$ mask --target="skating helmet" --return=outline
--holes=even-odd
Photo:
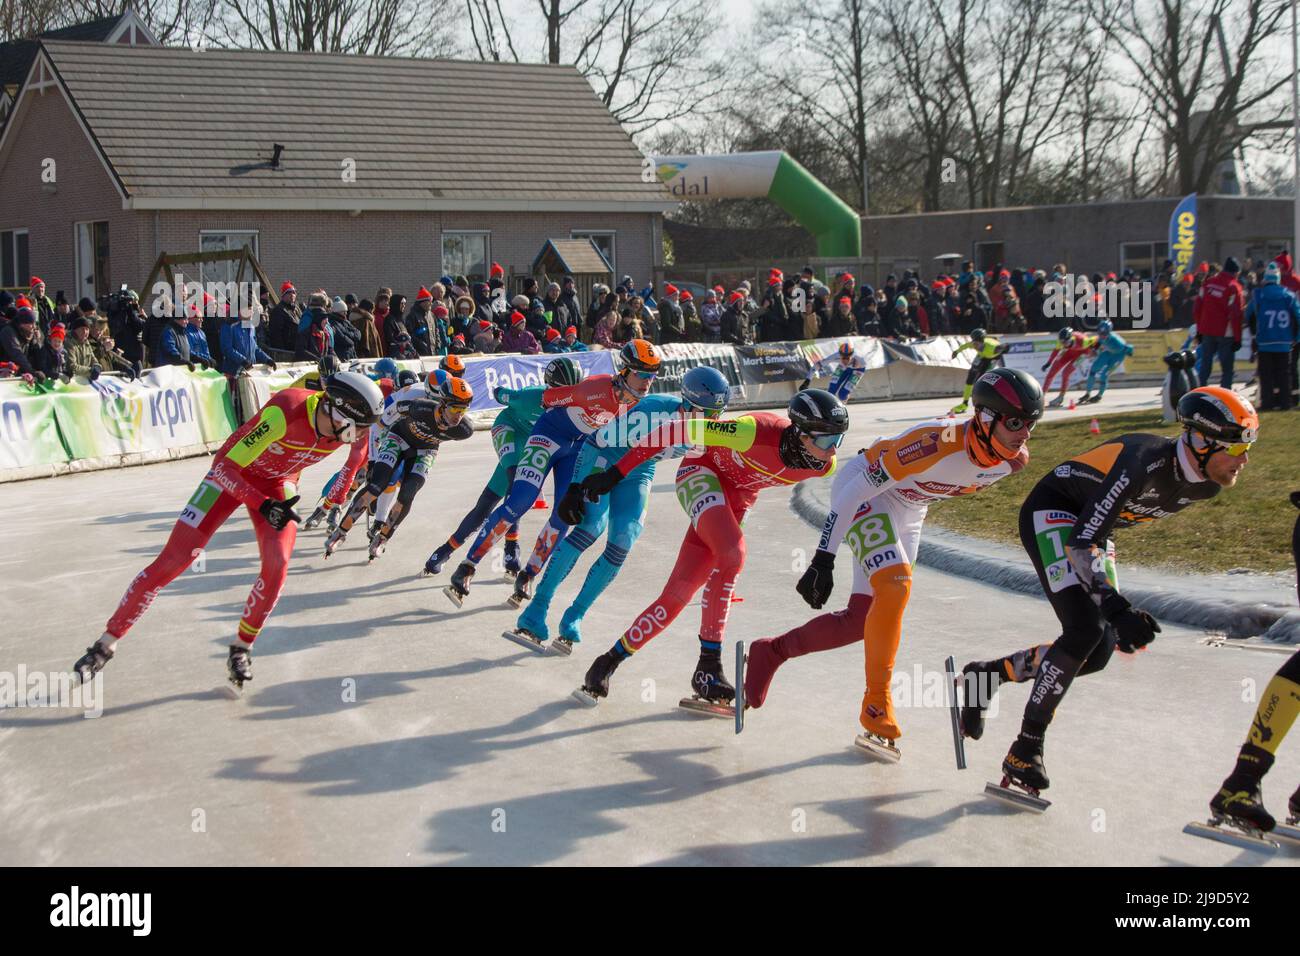
[[[556,387],[577,385],[581,380],[582,376],[580,367],[577,362],[569,358],[563,357],[552,360],[547,366],[544,373],[544,382],[547,387]]]
[[[686,372],[683,378],[681,390],[683,399],[693,407],[703,411],[710,417],[716,417],[726,409],[730,396],[730,389],[726,380],[720,371],[710,366],[698,366]]]
[[[378,360],[372,368],[371,377],[376,380],[387,378],[395,382],[397,381],[399,370],[395,361],[391,358],[386,357]]]
[[[401,369],[397,375],[396,382],[399,388],[403,388],[414,384],[420,379],[415,371],[407,369]]]
[[[841,359],[846,361],[852,358],[854,354],[853,346],[849,343],[845,342],[839,346],[838,353]]]
[[[1058,340],[1063,344],[1069,343],[1071,341],[1074,331],[1071,327],[1066,326],[1058,331]]]
[[[974,463],[988,465],[988,454],[1003,462],[1018,457],[1019,449],[1009,447],[997,439],[994,426],[1002,420],[1013,433],[1027,427],[1031,430],[1044,412],[1044,397],[1038,381],[1021,370],[1002,367],[985,372],[974,384],[971,400],[975,410],[967,435],[967,453]]]
[[[448,354],[441,359],[438,368],[453,376],[463,377],[465,370],[465,364],[462,358],[458,355]]]
[[[359,372],[343,371],[330,376],[325,382],[325,400],[331,416],[337,426],[348,424],[359,428],[375,423],[383,412],[384,399],[381,389],[367,376]],[[336,426],[336,436],[339,430]]]
[[[1258,436],[1259,418],[1255,409],[1243,396],[1231,390],[1217,386],[1203,386],[1187,392],[1178,402],[1177,415],[1185,430],[1185,438],[1203,472],[1208,458],[1217,451],[1224,451],[1233,456],[1239,456],[1247,452]]]
[[[463,379],[450,374],[442,369],[435,369],[430,373],[426,382],[426,389],[432,398],[453,408],[467,409],[472,402],[473,394],[471,388]]]
[[[982,327],[977,327],[971,331],[970,336],[973,341],[979,343],[984,341],[986,337],[986,332]]]
[[[652,376],[659,372],[662,361],[653,344],[643,339],[632,339],[620,348],[620,356],[624,370],[630,370]]]
[[[1113,323],[1107,319],[1103,319],[1098,323],[1097,332],[1099,336],[1107,336],[1111,334],[1113,330]]]
[[[849,411],[842,401],[826,390],[815,388],[809,388],[796,393],[787,405],[787,416],[798,431],[811,437],[816,445],[824,449],[839,447],[849,426]]]

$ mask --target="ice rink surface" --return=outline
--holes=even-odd
[[[1041,817],[1005,808],[980,795],[1017,731],[1028,685],[1005,687],[982,742],[968,742],[970,769],[957,772],[940,676],[948,653],[962,663],[1053,639],[1058,629],[1048,603],[919,567],[896,671],[909,677],[898,703],[903,761],[874,764],[852,748],[864,679],[861,645],[789,661],[776,676],[768,701],[737,738],[730,723],[679,710],[698,654],[698,604],[614,675],[610,698],[592,711],[569,699],[593,657],[607,648],[662,586],[687,524],[671,490],[675,463],[659,466],[644,534],[616,582],[589,615],[573,658],[538,656],[499,637],[515,620],[506,579],[485,565],[459,613],[440,592],[448,577],[420,578],[421,563],[474,501],[494,462],[489,435],[481,433],[443,452],[410,517],[380,559],[368,567],[360,528],[328,563],[321,558],[322,531],[300,534],[286,589],[255,648],[255,680],[240,701],[224,696],[226,650],[256,570],[256,549],[243,511],[216,533],[200,565],[177,578],[120,646],[103,676],[104,714],[92,720],[69,708],[0,710],[0,859],[10,865],[623,864],[1296,865],[1300,853],[1284,849],[1272,858],[1183,835],[1231,767],[1255,708],[1254,697],[1285,658],[1282,654],[1203,646],[1195,629],[1168,625],[1149,651],[1075,683],[1052,728],[1046,752],[1053,807]],[[133,575],[154,557],[209,462],[199,459],[0,486],[5,523],[0,672],[64,672],[99,633]],[[797,548],[812,553],[818,535],[790,512],[788,491],[767,491],[746,522],[749,561],[737,588],[723,660],[733,679],[733,640],[776,635],[813,615],[795,591]],[[844,453],[947,409],[952,399],[852,406],[853,427]],[[1264,796],[1276,815],[1300,779],[1300,746],[1284,746]],[[1155,404],[1151,389],[1112,390],[1098,412]],[[339,454],[305,474],[303,510],[343,456]],[[554,625],[602,543],[589,551],[557,597]],[[852,575],[842,554],[831,606],[846,602]],[[528,548],[545,514],[533,511],[520,540]]]

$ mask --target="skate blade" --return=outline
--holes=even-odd
[[[513,593],[506,599],[508,605],[513,609],[518,609],[523,603],[524,599]]]
[[[243,696],[243,689],[239,687],[232,682],[228,680],[218,689],[223,696],[235,701],[241,700]]]
[[[441,589],[443,593],[458,609],[463,607],[464,597],[451,586],[447,586]]]
[[[737,641],[735,654],[736,694],[733,704],[733,710],[735,734],[739,735],[744,731],[746,705],[744,685],[745,677],[745,666],[747,662],[747,656],[744,652],[744,641]]]
[[[505,578],[512,580],[517,577],[518,571],[507,569],[503,573]]]
[[[695,696],[683,698],[679,701],[679,707],[698,714],[726,719],[734,719],[735,708],[732,702],[725,703],[706,700]]]
[[[1279,848],[1279,844],[1263,835],[1245,831],[1225,822],[1220,824],[1192,822],[1183,827],[1184,833],[1250,850],[1272,853]]]
[[[560,639],[556,639],[551,642],[547,648],[547,653],[554,656],[562,656],[566,657],[571,656],[573,650],[572,643]]]
[[[540,654],[546,653],[547,647],[545,642],[521,629],[502,631],[501,637]]]
[[[1287,823],[1278,823],[1269,835],[1273,840],[1281,842],[1290,846],[1300,847],[1300,825],[1295,825]]]
[[[966,740],[961,726],[960,711],[961,702],[959,691],[961,680],[955,670],[955,658],[950,656],[946,659],[945,666],[951,691],[950,706],[950,716],[957,769],[964,770],[967,766],[964,740]]]
[[[589,708],[593,708],[597,707],[600,700],[581,687],[571,693],[572,698]]]
[[[901,759],[901,752],[893,742],[873,734],[865,733],[857,735],[854,742],[855,746],[869,755],[890,763],[898,763]]]
[[[984,794],[1018,809],[1023,809],[1042,814],[1052,803],[1009,783],[999,784],[988,782],[985,787]]]

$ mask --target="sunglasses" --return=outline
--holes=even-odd
[[[632,370],[632,374],[643,380],[650,381],[654,380],[657,376],[657,372],[649,372]]]
[[[1032,431],[1037,424],[1037,420],[1028,419],[1016,417],[1004,417],[1000,420],[1009,431],[1016,432],[1023,430],[1027,430]]]
[[[1242,443],[1223,444],[1215,443],[1215,450],[1222,451],[1228,455],[1234,457],[1240,457],[1246,454],[1252,448],[1251,443],[1242,442]]]
[[[808,436],[816,447],[827,451],[836,449],[844,442],[845,435],[842,433],[831,435],[810,435]]]

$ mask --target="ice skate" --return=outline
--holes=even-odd
[[[440,573],[444,565],[451,555],[445,552],[444,548],[440,547],[432,553],[426,561],[423,568],[423,575],[428,576],[436,575]]]
[[[372,562],[377,558],[384,553],[389,538],[380,527],[371,537],[368,550],[368,561]]]
[[[761,639],[749,644],[744,676],[738,674],[738,679],[743,685],[746,708],[756,709],[762,707],[769,689],[771,681],[776,671],[783,662],[775,650],[775,643],[773,639]]]
[[[857,735],[854,745],[874,758],[897,763],[901,758],[901,752],[895,743],[902,732],[897,723],[891,700],[887,693],[868,694],[860,716],[860,722],[864,729],[864,733]]]
[[[241,645],[232,645],[229,649],[227,664],[228,682],[226,689],[227,693],[235,699],[242,696],[244,684],[251,681],[253,677],[250,652],[248,648]]]
[[[326,560],[333,555],[338,548],[345,541],[347,534],[347,530],[339,526],[329,533],[325,543],[323,556]]]
[[[583,685],[572,693],[572,697],[590,708],[598,705],[600,699],[608,696],[609,679],[622,660],[610,650],[595,659],[585,675]]]
[[[533,575],[524,569],[518,572],[515,578],[515,583],[513,591],[507,599],[507,603],[513,608],[517,609],[525,602],[531,599],[531,588]]]
[[[449,585],[443,588],[443,592],[454,605],[458,608],[462,607],[464,600],[469,594],[470,583],[476,571],[475,565],[468,561],[463,561],[453,574]]]
[[[562,636],[559,636],[552,640],[547,647],[547,653],[557,656],[571,656],[573,650],[574,642]]]
[[[1042,757],[1042,740],[1032,740],[1021,734],[1012,745],[1003,763],[1003,776],[1000,784],[986,783],[985,794],[1019,808],[1042,813],[1050,806],[1050,801],[1040,798],[1040,791],[1047,788],[1049,783]]]
[[[1279,845],[1272,832],[1276,826],[1276,821],[1263,806],[1261,793],[1257,783],[1253,788],[1237,788],[1226,783],[1209,802],[1210,816],[1205,823],[1189,823],[1183,828],[1185,833],[1243,848],[1271,853],[1277,850]]]
[[[959,770],[966,769],[965,736],[961,714],[964,704],[962,681],[957,677],[954,658],[950,655],[945,662],[945,670],[949,685],[949,703],[951,728],[953,737],[956,763]],[[969,683],[966,689],[969,694]]]
[[[1061,395],[1047,403],[1049,408],[1059,408],[1063,406],[1064,402],[1064,396]]]
[[[521,569],[518,552],[518,547],[516,542],[507,542],[504,551],[504,574],[509,578],[514,578],[520,573]],[[512,605],[517,607],[517,604]]]
[[[517,626],[511,630],[503,631],[501,637],[541,654],[547,653],[547,638],[524,626]]]
[[[302,531],[312,531],[322,523],[328,514],[330,509],[326,502],[321,502],[302,525]]]
[[[679,706],[692,712],[730,719],[734,718],[735,689],[727,680],[723,671],[720,654],[716,652],[702,652],[691,680],[694,696],[680,699]]]
[[[110,650],[103,644],[97,641],[87,648],[86,653],[73,665],[73,672],[77,675],[79,682],[84,685],[90,682],[114,656],[114,651]]]

